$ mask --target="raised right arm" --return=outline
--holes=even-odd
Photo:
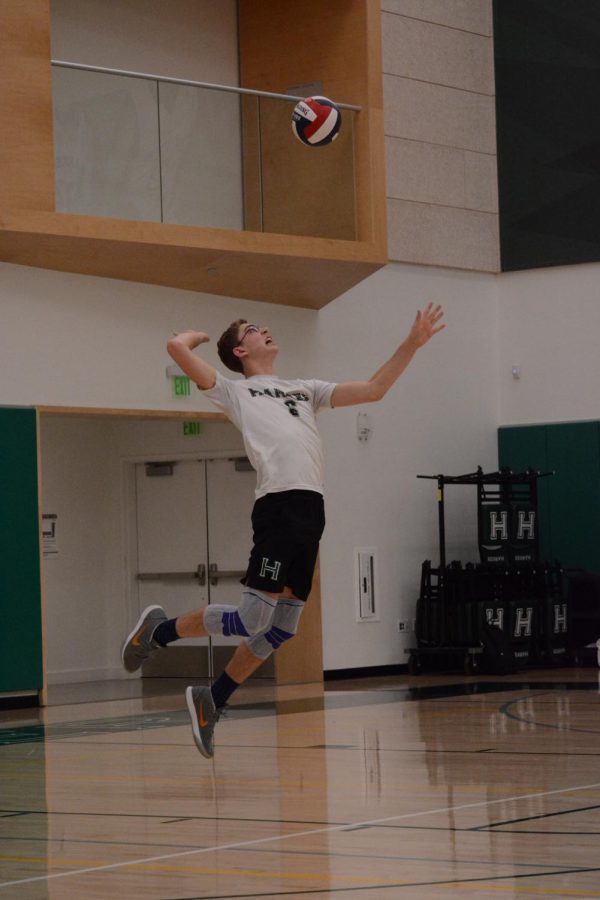
[[[214,367],[192,352],[200,344],[210,341],[209,336],[203,332],[187,331],[175,334],[168,342],[167,347],[169,354],[186,375],[202,389],[206,390],[214,387],[216,380],[216,371]]]

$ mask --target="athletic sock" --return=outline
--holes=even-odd
[[[171,643],[181,638],[177,633],[175,625],[177,620],[175,619],[170,619],[157,626],[151,638],[160,645],[164,647]]]
[[[225,706],[228,700],[235,690],[239,687],[238,683],[229,677],[224,670],[211,687],[211,691],[216,708],[219,709]]]

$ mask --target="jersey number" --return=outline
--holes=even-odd
[[[299,416],[299,412],[296,406],[296,402],[293,400],[286,400],[285,403],[291,415],[295,416]]]

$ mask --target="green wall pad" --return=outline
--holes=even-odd
[[[0,408],[0,618],[2,622],[2,651],[0,655],[0,693],[36,690],[41,689],[43,677],[42,660],[40,560],[38,494],[36,413],[34,409]]]
[[[539,506],[541,550],[543,557],[551,561],[557,558],[565,568],[580,568],[595,573],[600,573],[600,421],[504,427],[499,429],[499,464],[519,471],[530,466],[541,471],[555,470],[555,475],[540,481]]]

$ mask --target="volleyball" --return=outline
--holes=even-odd
[[[292,119],[292,129],[294,134],[302,143],[314,146],[322,146],[330,143],[337,137],[341,124],[341,114],[336,104],[326,97],[318,96],[312,96],[298,102],[294,109]]]

